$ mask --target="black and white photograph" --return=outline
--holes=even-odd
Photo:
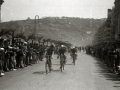
[[[0,90],[120,90],[120,0],[0,0]]]

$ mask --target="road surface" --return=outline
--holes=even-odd
[[[120,90],[120,76],[118,76],[114,74],[108,72],[108,68],[103,64],[103,62],[96,58],[91,56],[84,53],[78,53],[78,57],[76,61],[76,65],[73,65],[70,57],[68,53],[67,58],[67,64],[65,65],[65,69],[62,73],[59,68],[60,67],[59,63],[59,59],[56,59],[56,57],[54,54],[52,62],[53,64],[53,69],[51,73],[47,74],[45,72],[45,59],[39,63],[32,66],[29,66],[23,69],[19,69],[15,71],[7,72],[5,73],[6,75],[2,77],[0,77],[0,90]]]

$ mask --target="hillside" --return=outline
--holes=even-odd
[[[44,36],[45,38],[49,38],[55,40],[59,40],[63,41],[67,42],[66,41],[71,43],[75,45],[87,45],[92,43],[92,41],[93,37],[97,30],[100,26],[101,25],[102,25],[105,20],[101,19],[90,19],[78,18],[62,17],[61,18],[57,17],[48,17],[44,18],[39,19],[41,20],[36,20],[36,36]],[[15,33],[24,32],[26,36],[32,33],[34,33],[35,27],[35,20],[31,19],[27,19],[27,20],[14,21],[10,22],[5,22],[2,24],[2,28],[17,28],[17,32]]]

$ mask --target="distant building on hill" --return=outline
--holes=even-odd
[[[85,32],[88,34],[89,34],[93,33],[90,31]]]
[[[31,20],[29,16],[27,19],[27,20]]]

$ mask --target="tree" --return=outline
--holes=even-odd
[[[5,23],[5,27],[7,30],[16,29],[16,30],[20,29],[20,26],[18,22],[16,21],[12,21]]]
[[[34,34],[32,34],[28,35],[25,39],[25,41],[33,40],[34,38]]]
[[[19,33],[14,36],[16,38],[20,38],[26,41],[26,37],[25,37],[24,33]]]
[[[5,23],[5,27],[6,31],[8,31],[7,35],[5,36],[10,37],[11,35],[12,39],[12,45],[14,42],[15,34],[17,34],[17,30],[19,30],[20,26],[17,22],[14,22],[13,21]]]
[[[15,33],[16,29],[11,29],[9,33],[7,34],[10,35],[12,38],[12,45],[14,43]]]
[[[6,35],[7,35],[11,32],[10,31],[5,29],[1,29],[0,33],[0,37]]]

